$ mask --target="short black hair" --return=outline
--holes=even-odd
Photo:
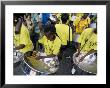
[[[24,17],[25,13],[14,13],[13,16],[14,17],[18,18],[16,19],[23,17]]]
[[[69,18],[69,14],[67,13],[62,13],[61,16],[62,23],[66,23]]]
[[[31,16],[31,13],[27,13],[25,14],[26,18],[29,16]]]
[[[20,17],[23,21],[23,18],[25,14],[26,13],[14,13],[13,15],[13,19],[14,27],[16,25],[19,20]],[[15,22],[15,20],[16,20],[16,21]]]
[[[54,24],[46,24],[44,27],[44,33],[51,32],[52,34],[56,34],[56,29]]]

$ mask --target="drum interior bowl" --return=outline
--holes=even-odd
[[[29,64],[29,67],[33,70],[37,72],[48,74],[51,74],[50,70],[49,72],[50,67],[42,61],[33,59],[34,60],[30,59],[30,61],[27,57],[33,56],[32,55],[33,51],[28,51],[30,52],[26,52],[24,55],[24,64],[25,62],[28,66]],[[33,64],[34,64],[34,65],[33,66]]]

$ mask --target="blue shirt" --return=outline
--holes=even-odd
[[[50,13],[42,13],[42,23],[45,25],[47,22],[50,16]]]

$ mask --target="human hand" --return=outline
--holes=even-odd
[[[78,57],[80,53],[77,52],[75,55],[75,57]]]
[[[80,60],[79,58],[79,62],[82,62],[84,60],[85,56],[82,56]]]

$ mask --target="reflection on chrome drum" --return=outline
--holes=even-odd
[[[97,72],[97,57],[96,53],[93,53],[85,57],[83,61],[81,62],[79,62],[79,60],[81,56],[80,54],[78,57],[75,57],[76,52],[73,56],[73,60],[76,65],[81,69],[89,73],[91,73],[96,74]]]
[[[34,75],[46,75],[54,73],[58,70],[59,64],[58,57],[46,58],[38,60],[34,59],[28,59],[27,57],[31,56],[32,55],[32,51],[30,51],[26,53],[25,52],[24,57],[21,63],[22,67],[21,65],[23,71],[26,75],[30,75],[32,71],[36,74]],[[45,53],[43,53],[39,52],[40,56],[44,56]]]

